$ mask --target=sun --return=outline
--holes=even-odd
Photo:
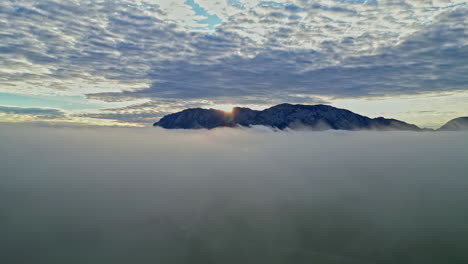
[[[231,113],[234,107],[234,105],[228,104],[215,104],[217,105],[212,105],[211,108],[216,109],[223,111],[227,113]]]

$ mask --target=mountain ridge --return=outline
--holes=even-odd
[[[466,117],[461,117],[455,118],[449,121],[438,129],[438,131],[457,131],[468,130],[468,116]]]
[[[226,127],[262,125],[280,129],[301,129],[324,130],[330,129],[337,130],[390,130],[423,131],[418,126],[394,119],[388,119],[383,117],[371,118],[357,114],[351,111],[321,104],[315,105],[308,105],[283,103],[263,110],[253,110],[249,108],[241,107],[234,107],[231,112],[227,112],[215,109],[191,108],[172,114],[167,115],[152,125],[170,129],[199,129],[201,128],[210,129],[218,127]]]

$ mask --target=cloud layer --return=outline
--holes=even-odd
[[[162,263],[351,263],[454,263],[466,263],[468,259],[466,248],[468,233],[466,206],[468,199],[466,188],[468,142],[466,133],[287,132],[273,133],[266,129],[226,129],[206,131],[168,131],[156,129],[64,128],[49,128],[20,125],[0,125],[0,163],[2,179],[0,183],[0,243],[2,263]]]
[[[6,120],[13,121],[11,120],[20,121],[25,121],[38,120],[36,119],[42,120],[46,120],[67,119],[66,114],[62,111],[57,109],[37,108],[28,108],[12,107],[8,107],[0,106],[0,120],[4,121]]]

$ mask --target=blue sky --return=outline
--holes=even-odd
[[[88,0],[70,1],[46,0],[42,1],[22,0],[0,2],[0,107],[0,121],[23,120],[43,121],[43,114],[30,114],[36,109],[57,110],[56,120],[48,116],[46,122],[57,121],[147,125],[168,113],[191,107],[227,107],[237,105],[261,109],[279,103],[326,103],[356,111],[364,115],[393,117],[424,126],[437,126],[454,117],[468,115],[468,39],[466,27],[468,17],[467,0],[435,0],[431,1],[409,0],[308,0],[286,1],[229,0],[133,1]]]
[[[197,16],[201,16],[205,18],[198,20],[197,21],[197,22],[203,25],[207,25],[204,27],[197,27],[203,29],[208,29],[212,30],[213,29],[218,25],[222,23],[221,19],[215,15],[209,14],[206,10],[193,0],[186,0],[185,3],[191,7]]]

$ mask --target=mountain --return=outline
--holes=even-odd
[[[438,129],[441,131],[455,131],[468,130],[468,117],[460,117],[451,120],[441,127]]]
[[[254,110],[247,108],[237,107],[233,108],[232,112],[225,112],[220,110],[212,109],[193,108],[167,115],[153,125],[169,129],[196,129],[203,128],[210,129],[218,127],[225,127],[262,125],[282,129],[288,128],[295,129],[302,129],[325,130],[329,129],[342,130],[363,130],[367,129],[384,130],[401,130],[420,131],[421,129],[417,126],[393,119],[387,119],[382,117],[376,118],[371,118],[357,114],[345,109],[341,109],[326,105],[303,105],[282,104],[260,111]]]

